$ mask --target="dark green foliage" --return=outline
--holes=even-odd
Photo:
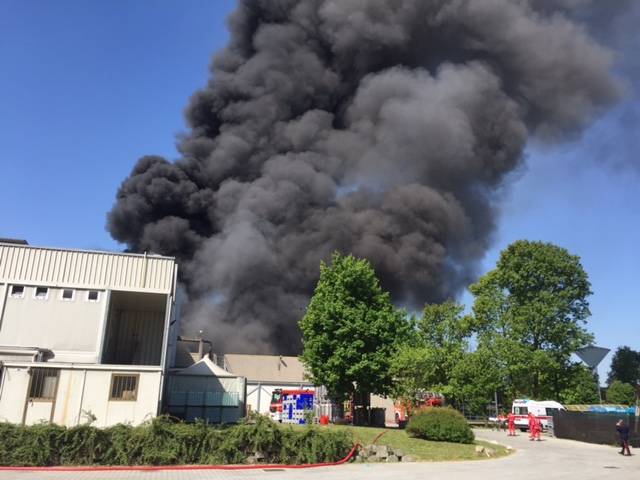
[[[56,425],[42,424],[27,427],[0,422],[0,465],[31,466],[76,465],[163,465],[186,464],[236,464],[246,462],[248,456],[260,451],[264,456],[264,461],[270,463],[311,463],[341,460],[348,452],[353,444],[349,432],[321,429],[310,427],[303,429],[279,426],[265,416],[255,416],[249,421],[234,426],[211,426],[204,423],[187,424],[173,421],[166,417],[160,417],[141,426],[119,425],[104,429],[84,425],[67,429]]]
[[[614,380],[607,389],[606,396],[607,403],[625,405],[634,405],[636,401],[636,391],[634,386],[628,383],[625,383],[618,380]]]
[[[283,436],[282,440],[281,461],[288,464],[315,463],[325,462],[329,459],[337,460],[343,458],[351,448],[353,441],[350,432],[343,430],[336,431],[324,428],[312,427],[308,427],[301,430],[289,428],[282,430]],[[335,452],[341,452],[338,456]]]
[[[468,348],[471,321],[468,316],[463,315],[464,306],[449,300],[441,304],[427,304],[424,308],[422,318],[416,321],[416,327],[411,334],[407,336],[407,342],[399,348],[391,361],[391,372],[395,382],[392,396],[413,404],[421,391],[437,391],[445,395],[448,399],[455,398],[457,393],[451,388],[454,369],[464,358]]]
[[[609,386],[616,380],[633,385],[637,385],[640,384],[640,351],[636,351],[627,346],[622,346],[617,349],[613,356],[607,382]]]
[[[59,460],[55,463],[62,464],[80,464],[82,463],[91,464],[95,463],[105,456],[105,449],[109,442],[108,433],[102,430],[85,425],[82,425],[68,429],[63,429],[59,438],[58,436],[59,456]]]
[[[299,324],[302,332],[304,349],[301,358],[316,385],[324,385],[333,399],[342,400],[350,398],[356,391],[382,394],[390,393],[393,378],[390,372],[390,361],[400,342],[405,341],[409,333],[410,325],[406,320],[404,312],[395,308],[388,293],[383,290],[370,263],[366,260],[334,253],[330,265],[321,262],[319,280],[306,312]]]
[[[562,404],[568,405],[591,404],[599,403],[599,388],[597,378],[586,366],[580,365],[574,365],[569,371],[569,383],[566,389],[562,391],[559,400]]]
[[[66,429],[54,425],[40,424],[29,427],[23,427],[5,423],[0,423],[0,465],[10,465],[41,466],[55,465],[59,463],[60,455],[59,442],[64,436]]]
[[[471,444],[474,440],[474,435],[466,420],[461,413],[451,408],[430,407],[422,410],[413,415],[410,419],[406,429],[409,435],[427,440]]]
[[[591,293],[588,277],[577,256],[571,255],[567,250],[549,243],[519,240],[513,243],[502,252],[495,269],[482,276],[478,282],[468,287],[475,298],[473,308],[474,329],[477,335],[479,346],[491,352],[502,372],[501,377],[505,383],[502,390],[508,398],[523,396],[539,399],[560,397],[564,391],[577,381],[571,376],[577,371],[570,355],[593,342],[593,337],[584,327],[590,314],[587,298]]]

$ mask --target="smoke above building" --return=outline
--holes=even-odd
[[[591,6],[587,0],[542,1],[508,0],[242,0],[229,20],[230,44],[215,55],[208,84],[192,96],[186,114],[190,130],[177,141],[181,157],[173,162],[158,156],[143,156],[118,190],[116,203],[108,216],[108,228],[114,238],[133,250],[175,255],[181,261],[181,278],[188,290],[187,325],[192,332],[201,329],[224,351],[296,353],[300,346],[298,325],[319,275],[319,262],[336,250],[369,259],[396,303],[411,308],[454,296],[476,278],[478,265],[492,242],[502,187],[523,163],[523,151],[529,139],[551,144],[575,137],[622,94],[621,85],[611,74],[613,54],[595,41],[574,10]]]

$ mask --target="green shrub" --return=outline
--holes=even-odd
[[[60,459],[58,463],[68,465],[85,465],[98,464],[102,463],[108,443],[106,431],[85,425],[81,425],[63,431],[58,439]]]
[[[265,416],[255,416],[248,420],[232,426],[212,426],[202,422],[191,424],[173,421],[167,417],[160,417],[137,427],[122,424],[103,429],[85,425],[69,428],[46,424],[23,426],[0,422],[0,465],[9,466],[100,465],[236,464],[246,462],[248,457],[259,451],[267,463],[310,463],[335,461],[345,457],[352,445],[352,438],[348,432],[323,429],[312,427],[303,429],[279,426]]]
[[[288,464],[317,463],[336,461],[346,456],[353,444],[353,439],[350,432],[343,430],[331,430],[321,427],[312,426],[302,429],[295,429],[291,427],[287,427],[282,430],[283,434],[280,462]]]
[[[458,443],[473,443],[474,439],[474,434],[462,414],[451,408],[433,407],[429,407],[415,413],[410,419],[406,428],[408,434],[414,437],[428,440],[453,442]]]

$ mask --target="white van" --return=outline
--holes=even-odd
[[[553,412],[566,409],[561,404],[555,401],[538,401],[526,399],[516,399],[513,403],[512,408],[512,412],[515,416],[515,424],[521,431],[525,431],[529,429],[528,418],[528,414],[531,413],[538,418],[539,418],[543,429],[548,429],[552,419]]]

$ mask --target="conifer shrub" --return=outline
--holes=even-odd
[[[203,422],[186,423],[166,417],[159,417],[139,426],[121,424],[102,429],[88,425],[67,428],[44,423],[30,426],[23,426],[0,422],[0,465],[7,466],[105,465],[238,464],[247,462],[248,457],[260,453],[261,462],[270,463],[298,464],[336,461],[346,456],[352,445],[352,438],[349,432],[311,427],[295,428],[278,425],[265,416],[255,416],[236,425],[210,425]]]
[[[417,412],[411,417],[407,425],[406,430],[410,436],[427,440],[471,444],[474,440],[474,435],[465,418],[461,413],[451,408],[433,407],[428,407]]]

